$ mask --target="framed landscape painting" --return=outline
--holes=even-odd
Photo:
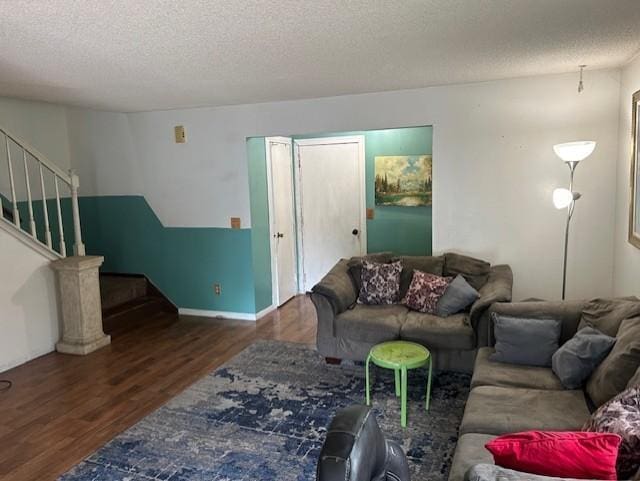
[[[432,155],[410,155],[408,156],[376,156],[374,160],[375,164],[375,205],[380,206],[407,206],[412,207],[432,205]]]
[[[629,213],[629,242],[640,249],[640,198],[638,190],[640,185],[640,170],[639,153],[640,145],[639,141],[640,119],[639,120],[640,111],[639,107],[640,101],[640,90],[633,95],[632,100],[633,104],[632,111],[632,122],[633,144],[630,179],[631,181],[631,191]]]

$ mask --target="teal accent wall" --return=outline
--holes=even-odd
[[[251,249],[256,313],[272,305],[272,288],[270,248],[270,237],[268,202],[268,197],[265,138],[247,138],[247,149],[250,190],[251,235]]]
[[[429,126],[369,131],[365,131],[366,182],[367,208],[375,208],[374,219],[367,221],[367,240],[369,252],[390,251],[398,254],[409,255],[432,255],[432,207],[375,206],[375,192],[374,188],[375,170],[374,160],[375,156],[432,154],[432,140],[433,128]],[[434,159],[434,166],[438,160]]]
[[[102,271],[107,272],[144,274],[177,306],[186,308],[247,313],[255,313],[252,266],[251,261],[251,233],[249,229],[205,228],[184,228],[164,227],[146,201],[143,196],[105,196],[101,197],[80,197],[80,208],[84,241],[88,254],[105,256]],[[214,295],[213,283],[221,283],[222,291],[220,296]]]

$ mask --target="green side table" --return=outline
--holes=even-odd
[[[420,344],[406,341],[391,341],[376,345],[371,349],[366,361],[366,404],[370,406],[370,382],[369,367],[371,362],[380,367],[394,370],[396,396],[401,397],[401,426],[406,428],[407,422],[407,371],[429,365],[428,374],[425,409],[429,410],[432,375],[432,357],[429,350]]]

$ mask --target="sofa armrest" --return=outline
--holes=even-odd
[[[471,307],[470,316],[471,323],[476,333],[477,341],[477,345],[480,347],[488,345],[487,331],[488,332],[489,319],[487,311],[490,306],[496,303],[506,303],[511,301],[512,297],[513,274],[509,265],[497,265],[491,267],[488,279],[485,285],[479,290],[480,296]]]
[[[569,300],[567,301],[542,301],[520,302],[505,304],[494,304],[488,310],[490,316],[494,312],[501,315],[524,318],[543,319],[556,319],[562,322],[561,343],[571,338],[576,333],[586,301],[582,300]],[[491,346],[493,343],[493,323],[489,323],[488,327]]]
[[[342,259],[323,277],[321,281],[312,288],[313,294],[321,295],[327,298],[333,309],[335,316],[346,310],[356,302],[357,294],[348,270],[348,260]]]

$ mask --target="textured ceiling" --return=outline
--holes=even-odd
[[[222,105],[329,96],[573,71],[583,62],[593,69],[625,64],[640,48],[640,0],[215,0],[154,1],[150,0],[0,0],[0,95],[28,98],[120,111],[132,111]]]

